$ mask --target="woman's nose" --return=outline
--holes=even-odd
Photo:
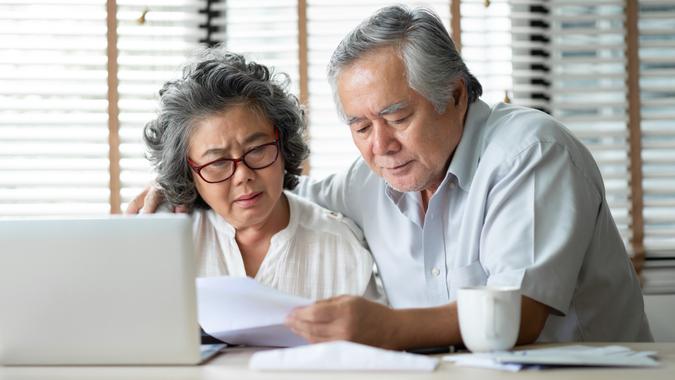
[[[235,183],[243,183],[251,180],[255,178],[255,171],[247,166],[244,161],[240,161],[235,163],[235,168],[234,173],[232,178]]]

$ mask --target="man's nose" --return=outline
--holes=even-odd
[[[387,125],[383,119],[373,121],[372,150],[373,154],[378,155],[385,155],[395,153],[400,149],[400,145],[395,136],[393,128]]]

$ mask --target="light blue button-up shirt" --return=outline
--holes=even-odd
[[[297,191],[326,207],[342,213],[353,220],[361,227],[375,259],[390,303],[396,308],[437,306],[454,301],[459,287],[483,285],[504,285],[521,287],[522,294],[547,305],[553,310],[540,336],[539,341],[640,341],[652,339],[646,318],[639,284],[607,204],[601,175],[590,153],[570,132],[546,114],[530,109],[503,104],[491,108],[479,99],[470,106],[463,133],[443,181],[430,200],[425,214],[420,192],[401,193],[391,188],[359,158],[346,171],[315,182],[304,179]]]

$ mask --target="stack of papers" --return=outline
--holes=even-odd
[[[386,370],[391,371],[432,371],[438,366],[438,359],[430,357],[402,352],[381,349],[347,341],[336,341],[299,347],[258,352],[251,357],[249,367],[255,370],[269,370],[352,371]]]
[[[654,359],[656,352],[650,351],[636,352],[626,347],[613,345],[609,346],[595,347],[579,345],[518,351],[470,354],[452,355],[445,356],[442,360],[456,363],[457,365],[496,369],[515,372],[524,369],[538,369],[551,367],[572,366],[634,367],[653,367],[658,366],[658,362]]]
[[[199,324],[210,335],[229,344],[257,346],[286,347],[308,344],[304,339],[292,333],[284,324],[285,318],[293,308],[312,304],[311,300],[289,295],[262,285],[250,278],[222,277],[197,278],[197,289]]]

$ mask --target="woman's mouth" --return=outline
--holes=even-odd
[[[235,199],[235,204],[236,202],[239,207],[247,208],[255,206],[263,193],[261,192],[252,192],[254,193],[250,193],[242,195]]]

